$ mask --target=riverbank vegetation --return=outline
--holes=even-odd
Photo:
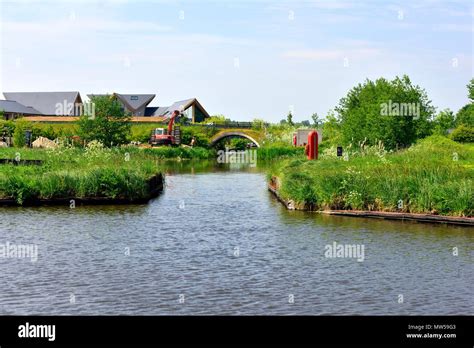
[[[474,216],[474,145],[457,143],[445,137],[435,135],[422,140],[410,148],[396,152],[387,151],[382,144],[371,146],[362,144],[349,150],[349,154],[345,158],[336,156],[336,151],[329,150],[321,155],[321,161],[307,161],[303,158],[291,159],[282,162],[270,169],[269,179],[274,176],[279,178],[279,193],[284,200],[293,200],[296,204],[313,210],[338,209],[401,212],[437,214],[459,216]]]
[[[150,188],[149,181],[159,173],[154,156],[140,156],[132,154],[123,149],[115,148],[104,148],[99,142],[91,142],[86,148],[62,147],[53,150],[4,148],[0,149],[0,157],[17,161],[32,159],[43,161],[41,165],[4,164],[0,165],[0,200],[13,200],[19,205],[31,203],[35,203],[39,200],[55,200],[67,198],[87,199],[92,198],[102,198],[118,200],[122,199],[132,202],[150,198]]]

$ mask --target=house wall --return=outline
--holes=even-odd
[[[10,113],[4,112],[4,119],[7,120],[11,120],[15,118],[15,114],[14,113]]]

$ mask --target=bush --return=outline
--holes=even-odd
[[[182,144],[190,145],[188,144],[190,144],[193,137],[195,137],[195,146],[204,147],[208,147],[209,145],[210,140],[210,136],[207,131],[209,130],[198,127],[195,127],[189,126],[191,127],[181,127],[181,138]]]
[[[46,125],[34,125],[32,130],[33,132],[33,139],[35,139],[40,136],[53,140],[59,137],[61,135],[57,131],[53,126],[49,124],[48,125],[44,124]]]
[[[474,142],[474,128],[466,125],[460,125],[450,134],[450,138],[455,141],[465,143]]]
[[[396,77],[393,81],[380,78],[375,81],[366,80],[363,84],[359,84],[349,91],[346,97],[342,98],[336,108],[341,127],[344,143],[357,143],[366,140],[369,145],[375,145],[380,139],[388,149],[392,149],[409,146],[417,140],[425,137],[431,133],[429,120],[433,115],[431,104],[424,89],[412,84],[407,75],[400,78]]]
[[[265,127],[265,121],[262,119],[254,119],[252,122],[252,129],[259,131],[264,129]]]
[[[207,123],[218,124],[225,124],[226,122],[230,122],[229,118],[228,120],[224,115],[214,115],[202,121],[203,124],[209,124]]]
[[[15,147],[24,147],[26,144],[26,140],[25,136],[26,132],[27,129],[31,129],[31,123],[28,122],[21,119],[20,119],[15,122],[15,127],[13,135],[13,142]]]
[[[14,121],[10,120],[6,121],[7,120],[0,120],[0,136],[2,136],[4,135],[8,137],[12,136],[14,132],[15,126],[15,125]]]
[[[250,141],[248,139],[244,138],[232,138],[230,141],[230,148],[237,150],[245,150],[247,147],[247,145]]]

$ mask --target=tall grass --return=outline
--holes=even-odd
[[[307,161],[302,158],[287,160],[272,169],[271,175],[279,176],[281,182],[280,193],[284,199],[291,199],[300,204],[307,204],[316,209],[340,209],[394,211],[418,213],[429,213],[459,216],[473,216],[474,206],[474,190],[473,186],[474,170],[474,144],[458,144],[444,137],[432,136],[421,141],[409,149],[394,153],[382,153],[375,151],[355,152],[346,160],[337,157],[323,156],[319,161]]]
[[[269,145],[261,147],[257,149],[257,154],[258,160],[269,161],[286,157],[300,156],[304,155],[304,148],[300,147],[295,147],[287,145],[286,146],[282,145],[276,145],[272,144],[274,145]]]
[[[121,149],[91,149],[61,148],[53,150],[25,149],[0,149],[0,158],[14,158],[18,155],[23,159],[39,159],[44,161],[43,165],[39,166],[17,165],[0,165],[0,199],[13,199],[19,204],[23,204],[29,201],[39,199],[80,198],[100,198],[123,199],[132,201],[149,197],[149,191],[148,180],[159,172],[154,158],[140,154],[134,154]]]
[[[172,159],[170,158],[179,159],[206,159],[215,158],[216,154],[214,150],[200,147],[167,147],[165,146],[163,147],[147,148],[138,150],[145,154],[145,155],[160,159]]]

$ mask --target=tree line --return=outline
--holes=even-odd
[[[311,116],[312,122],[306,120],[298,123],[293,121],[293,116],[291,112],[279,123],[284,126],[322,128],[325,139],[330,139],[332,143],[341,145],[362,142],[368,145],[373,145],[382,141],[387,149],[403,148],[413,144],[416,140],[432,134],[447,135],[450,131],[454,140],[466,142],[474,142],[474,78],[467,84],[469,102],[456,113],[448,109],[442,110],[438,113],[427,95],[426,91],[418,85],[414,85],[408,76],[404,75],[390,80],[383,78],[372,81],[368,79],[352,88],[345,97],[341,98],[334,111],[330,111],[323,121],[316,113]]]

